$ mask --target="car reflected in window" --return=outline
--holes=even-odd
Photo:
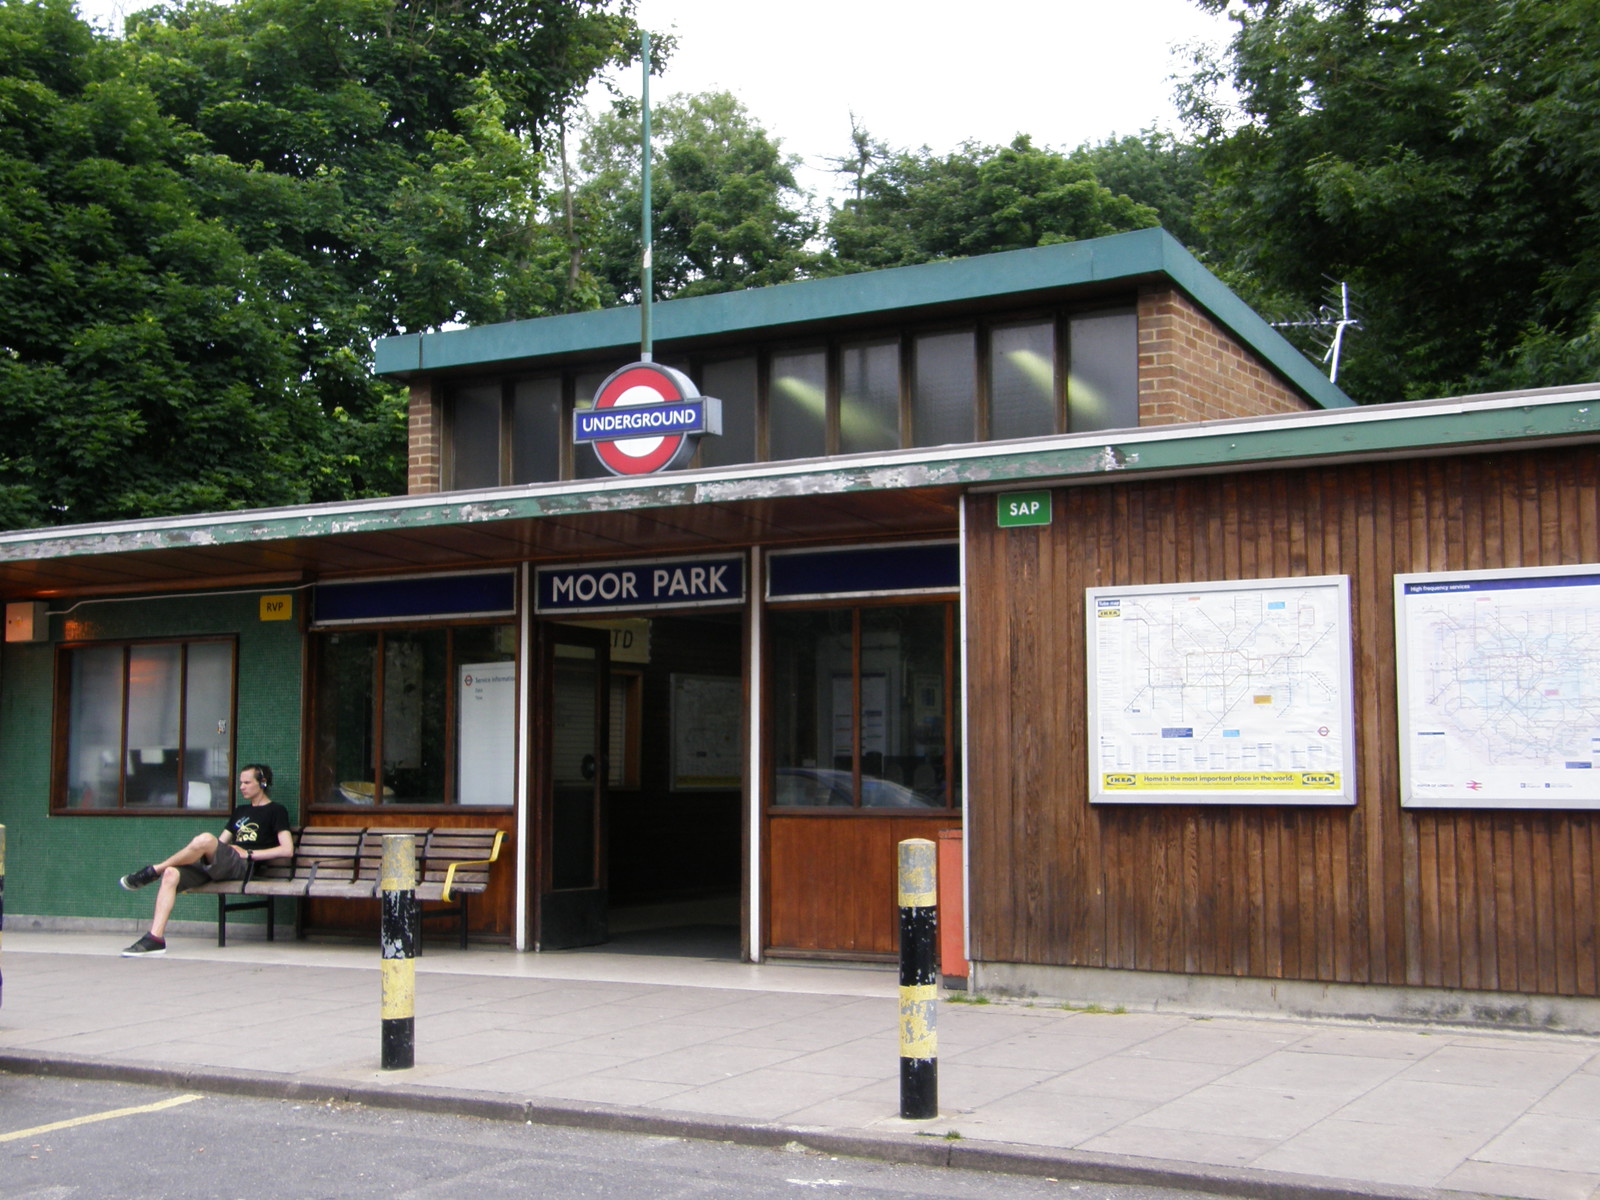
[[[776,773],[773,804],[782,807],[855,807],[852,773],[844,770],[812,768],[780,768]],[[944,803],[937,797],[924,795],[904,785],[880,778],[862,777],[861,808],[942,808]]]

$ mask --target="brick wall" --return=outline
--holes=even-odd
[[[1141,289],[1138,303],[1139,377],[1139,422],[1141,426],[1171,424],[1309,410],[1315,407],[1241,346],[1223,328],[1195,307],[1183,294],[1169,287],[1152,286]]]
[[[442,483],[442,422],[440,408],[435,390],[428,380],[411,384],[409,395],[408,422],[408,494],[426,494],[440,492]]]

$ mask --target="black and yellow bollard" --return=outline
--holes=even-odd
[[[927,839],[909,839],[899,843],[900,968],[899,983],[901,1118],[909,1120],[926,1120],[938,1116],[936,1023],[938,979],[937,938],[937,875],[935,842]]]
[[[420,924],[415,893],[416,871],[416,845],[411,835],[384,835],[380,881],[382,977],[381,1067],[385,1070],[409,1069],[414,1066],[415,955]]]

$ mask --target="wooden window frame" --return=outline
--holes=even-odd
[[[348,813],[369,807],[330,802],[320,793],[323,765],[318,733],[322,726],[323,639],[330,635],[377,635],[372,690],[374,775],[382,775],[383,749],[384,635],[413,633],[442,629],[446,632],[446,681],[453,681],[460,661],[455,634],[457,630],[503,626],[515,628],[514,620],[499,617],[473,621],[382,623],[364,623],[313,630],[310,667],[306,762],[309,798],[303,802],[306,810],[319,813]],[[372,808],[411,813],[445,812],[454,814],[466,812],[503,813],[514,811],[517,801],[502,805],[462,805],[455,797],[459,764],[457,738],[458,706],[454,682],[447,682],[444,722],[446,744],[445,749],[444,801],[435,803],[383,800],[381,779],[374,779]],[[520,681],[523,666],[520,657],[514,650],[512,659]],[[523,715],[520,704],[514,716],[515,727],[520,729]]]
[[[774,803],[777,765],[776,761],[774,708],[776,700],[769,686],[762,699],[763,759],[765,766],[760,783],[763,813],[768,817],[873,818],[889,817],[926,818],[961,814],[964,805],[959,790],[962,748],[957,737],[958,649],[956,642],[959,634],[958,597],[919,594],[856,598],[846,603],[816,601],[768,603],[769,612],[847,611],[851,614],[852,740],[852,805],[817,807],[801,805],[780,806]],[[867,807],[862,804],[861,743],[862,613],[873,608],[939,607],[944,615],[943,650],[943,715],[946,741],[947,781],[944,803],[938,807]],[[770,655],[772,634],[767,626],[765,654]]]
[[[238,762],[237,737],[237,714],[239,683],[239,651],[237,635],[210,635],[204,636],[63,642],[56,647],[52,726],[52,763],[48,813],[53,816],[194,816],[204,813],[226,813],[232,811],[232,783]],[[126,780],[129,749],[128,722],[129,665],[132,652],[146,647],[180,646],[180,680],[178,785],[173,806],[129,806],[126,802]],[[72,807],[67,804],[72,693],[70,658],[76,652],[115,648],[122,651],[121,686],[122,692],[119,746],[118,794],[116,806]],[[182,743],[187,721],[188,688],[187,669],[189,646],[225,644],[230,648],[228,759],[229,789],[221,803],[203,810],[186,807],[183,802],[187,749]]]

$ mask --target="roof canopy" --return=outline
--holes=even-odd
[[[961,494],[967,490],[1096,484],[1129,478],[1285,467],[1350,460],[1493,451],[1535,445],[1600,441],[1600,385],[1186,425],[745,466],[630,479],[576,481],[294,508],[142,520],[0,534],[0,596],[7,598],[273,584],[386,571],[472,568],[514,562],[669,553],[740,544],[793,544],[834,539],[955,534]]]

